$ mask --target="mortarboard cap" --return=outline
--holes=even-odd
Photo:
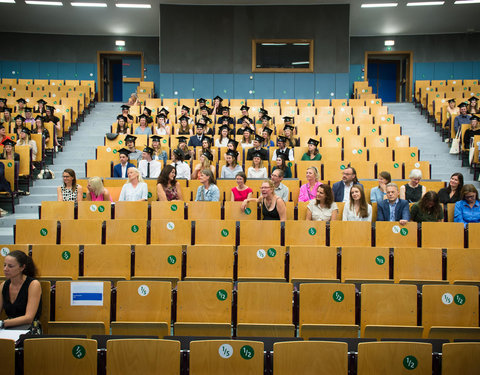
[[[5,146],[7,145],[14,146],[16,145],[16,142],[10,138],[6,138],[1,144]]]
[[[203,120],[207,123],[212,123],[212,119],[210,117],[206,116],[202,116]]]
[[[262,129],[262,132],[264,132],[268,133],[269,137],[272,133],[273,131],[271,128],[265,127]]]
[[[197,121],[196,124],[197,127],[199,127],[203,128],[207,125],[201,122]]]
[[[24,110],[26,113],[31,113],[32,112],[32,108],[28,107],[25,107]]]
[[[184,121],[183,120],[187,122],[188,124],[189,117],[185,115],[183,115],[177,119],[180,121]]]
[[[0,98],[0,102],[3,102],[5,105],[7,103],[7,99],[5,98]]]
[[[202,153],[202,155],[203,155],[208,159],[211,161],[213,161],[213,155],[210,151],[206,150],[205,149]]]
[[[55,108],[56,107],[52,106],[47,105],[46,108],[46,109],[51,111],[52,113],[55,112]]]
[[[477,116],[473,114],[472,116],[471,114],[470,121],[475,120],[480,121],[480,117]]]
[[[206,103],[206,99],[202,98],[200,98],[196,101],[199,103]]]
[[[253,158],[257,157],[262,158],[262,154],[258,151],[255,151],[252,156],[253,156]]]
[[[149,117],[150,115],[151,117],[152,110],[146,107],[145,106],[144,111],[147,111]]]
[[[277,136],[277,141],[281,142],[286,143],[287,139],[286,137],[282,136]]]
[[[206,140],[209,144],[212,144],[212,138],[207,136],[204,136],[202,141]]]
[[[311,144],[315,146],[318,146],[319,143],[320,142],[312,138],[310,138],[307,143],[307,144]]]
[[[183,104],[181,108],[186,111],[189,112],[190,110],[190,108],[188,106],[184,105]]]
[[[140,114],[142,115],[138,116],[139,120],[141,119],[145,119],[147,121],[149,117],[150,116],[148,116],[144,114]]]
[[[26,100],[24,98],[20,98],[15,101],[18,103],[26,104]]]
[[[293,118],[289,116],[284,116],[283,118],[284,122],[292,122]]]
[[[230,130],[229,126],[226,124],[222,125],[219,127],[219,132],[220,132],[225,129],[228,130]]]
[[[38,102],[36,103],[41,104],[45,105],[47,102],[43,99],[40,99],[36,101]]]
[[[463,102],[459,104],[458,107],[461,108],[467,107],[467,104]]]
[[[219,122],[221,123],[225,122],[223,121],[229,122],[231,118],[230,116],[222,116],[219,118]]]
[[[256,134],[255,135],[255,140],[261,143],[265,141],[265,138],[260,135]]]
[[[185,159],[185,155],[183,151],[179,148],[177,148],[173,150],[173,152],[177,157],[178,159],[183,160]]]
[[[162,118],[166,119],[168,117],[163,113],[159,113],[160,114],[157,114],[156,118],[159,119],[157,118]]]
[[[286,124],[283,129],[285,132],[285,130],[289,130],[293,131],[294,129],[294,127],[292,125]]]
[[[169,112],[166,108],[162,107],[160,111],[158,112],[164,112],[166,116],[167,115],[168,117]]]
[[[247,111],[251,108],[245,105],[242,105],[240,108],[241,111],[245,110],[246,111]]]
[[[28,128],[24,127],[23,127],[21,131],[22,132],[28,135],[31,135],[31,132]]]
[[[8,107],[4,107],[4,111],[10,113],[13,111]]]
[[[130,142],[136,143],[135,142],[137,138],[138,137],[131,135],[126,135],[125,139],[125,143]]]
[[[130,153],[130,151],[129,150],[125,148],[122,148],[118,150],[118,153],[121,154],[128,156]]]
[[[25,120],[25,118],[23,116],[19,115],[18,115],[14,117],[14,120],[21,119],[23,123]]]
[[[214,97],[214,100],[219,100],[221,103],[223,100],[220,96],[216,95],[218,96]]]
[[[456,100],[455,98],[452,98],[448,100],[448,103],[450,103],[454,102],[455,104]]]
[[[264,115],[268,114],[268,111],[266,109],[262,108],[259,109],[259,113],[260,113]]]
[[[126,122],[128,121],[127,117],[126,117],[122,115],[118,115],[117,118],[117,120],[121,120],[122,119]]]
[[[148,146],[145,146],[143,150],[143,152],[150,153],[148,154],[152,155],[154,151],[154,149]]]
[[[178,136],[177,138],[179,141],[179,143],[186,143],[188,139],[187,137],[183,136]]]
[[[234,147],[236,149],[239,143],[239,142],[234,139],[230,139],[228,142],[228,144],[232,144]]]
[[[223,111],[221,112],[226,111],[230,111],[230,107],[226,106],[223,106],[221,110]]]
[[[476,97],[474,96],[471,97],[467,100],[470,101],[470,102],[474,100],[476,101],[480,100]]]
[[[122,111],[125,110],[129,110],[130,108],[130,106],[126,105],[122,105],[121,107]]]
[[[35,118],[35,120],[41,120],[43,123],[44,119],[43,116],[39,115],[38,114]]]
[[[162,137],[157,135],[153,135],[149,138],[154,142],[161,142],[159,141],[163,138]]]
[[[231,150],[229,149],[226,153],[226,155],[232,156],[233,158],[237,158],[238,156],[238,152],[233,150]]]
[[[262,121],[264,120],[269,121],[273,118],[267,114],[264,114],[262,117]]]

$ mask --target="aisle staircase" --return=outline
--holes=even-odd
[[[121,103],[97,103],[91,112],[81,124],[77,132],[72,136],[72,140],[66,143],[62,152],[57,153],[57,157],[54,160],[54,164],[48,167],[55,173],[55,179],[47,180],[35,180],[30,190],[30,195],[21,197],[20,202],[15,208],[15,214],[11,214],[4,217],[0,218],[0,244],[8,244],[13,243],[13,226],[17,219],[39,219],[38,209],[42,201],[49,201],[57,199],[57,187],[62,184],[62,173],[64,169],[69,168],[74,169],[78,178],[85,178],[85,163],[87,159],[95,159],[95,150],[97,145],[103,145],[105,133],[110,132],[110,126],[116,117],[120,112],[120,107]],[[28,236],[28,232],[24,235]]]

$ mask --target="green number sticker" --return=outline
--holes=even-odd
[[[393,167],[394,165],[394,168],[398,168],[399,166],[399,164],[398,163],[394,163]]]
[[[328,132],[331,133],[333,132],[333,129],[328,129]]]
[[[118,152],[115,148],[113,151],[113,154],[116,154]]]
[[[403,365],[407,370],[411,370],[415,369],[418,365],[418,361],[415,356],[410,355],[408,356],[406,356],[403,361]]]
[[[152,198],[152,193],[150,192],[148,192],[147,196],[148,198]]]
[[[312,236],[314,236],[317,232],[315,228],[312,227],[308,229],[308,234]]]
[[[168,140],[164,139],[163,138],[162,143],[166,144],[168,142],[166,141]]]
[[[40,235],[42,236],[46,236],[48,234],[48,230],[46,228],[42,228],[40,231]]]
[[[8,167],[12,167],[13,164],[10,162],[8,162],[7,165]]]
[[[240,354],[242,358],[248,360],[253,358],[254,356],[254,350],[251,346],[247,345],[244,345],[240,350]]]
[[[407,236],[408,234],[408,230],[407,228],[403,228],[400,230],[400,234],[403,236]]]
[[[345,165],[341,165],[340,168],[341,170],[345,170],[346,166],[345,168]]]
[[[176,263],[176,261],[177,261],[175,256],[173,255],[171,255],[167,257],[167,262],[172,265]]]
[[[350,119],[348,116],[346,119],[347,122],[351,120]]]
[[[415,157],[416,155],[415,151],[414,153],[413,151],[410,155],[411,157]]]
[[[221,289],[217,291],[216,295],[217,299],[221,301],[225,301],[227,298],[228,294],[225,290]]]
[[[374,128],[371,130],[374,134],[376,131],[376,129]]]
[[[227,229],[223,229],[221,232],[221,234],[223,237],[227,237],[229,235],[229,231]]]
[[[245,212],[246,215],[250,215],[251,213],[251,209],[247,207],[244,212]]]
[[[2,249],[1,247],[0,254],[4,257],[10,253],[10,249],[7,247],[3,247]]]
[[[274,248],[269,248],[267,252],[267,254],[268,256],[273,258],[274,257],[275,257],[277,252],[276,251]]]
[[[462,294],[456,294],[454,297],[454,303],[458,305],[462,305],[465,304],[466,300],[465,296]]]
[[[385,258],[382,256],[378,256],[375,258],[375,262],[379,265],[383,265],[385,262]]]
[[[134,233],[137,233],[139,229],[140,228],[136,225],[134,225],[131,227],[131,231]]]
[[[98,206],[98,211],[102,213],[103,212],[105,211],[105,207],[103,205],[99,205],[101,206]]]
[[[390,122],[391,120],[391,118],[387,118],[387,122]]]
[[[63,251],[61,257],[62,255],[62,259],[67,260],[69,260],[71,257],[71,253],[68,251]]]
[[[342,302],[344,299],[344,293],[340,291],[335,291],[332,296],[333,300],[336,302]]]
[[[87,193],[85,192],[82,194],[84,199],[85,198],[87,197]]]
[[[178,208],[176,204],[172,204],[171,207],[171,211],[176,211]]]
[[[75,345],[72,350],[72,355],[77,359],[81,359],[86,356],[86,351],[84,347],[81,345]]]
[[[119,140],[118,144],[122,145],[123,143],[123,141],[121,140]]]
[[[337,142],[340,142],[341,140],[340,136],[339,138],[338,136],[336,139]]]
[[[357,152],[359,153],[357,154],[362,154],[363,152],[362,148],[361,150],[360,148]]]

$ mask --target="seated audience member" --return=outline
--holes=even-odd
[[[154,128],[155,134],[158,135],[162,136],[169,135],[171,134],[171,130],[169,125],[167,125],[166,120],[166,115],[162,113],[158,113],[156,117],[157,122],[155,127]]]
[[[33,117],[32,110],[33,109],[29,107],[25,107],[25,123],[28,127],[28,129],[32,129],[35,123],[35,119]]]
[[[422,174],[421,170],[417,169],[412,169],[409,175],[410,181],[406,184],[400,187],[400,199],[406,200],[410,203],[418,202],[423,196],[426,192],[426,187],[419,184],[422,178]]]
[[[23,127],[20,133],[19,139],[17,145],[19,146],[28,145],[30,148],[32,161],[36,160],[38,150],[37,149],[37,145],[35,141],[31,139],[31,132],[28,128],[24,127]]]
[[[168,165],[163,168],[157,180],[157,200],[162,201],[183,200],[183,198],[180,183],[176,179],[176,169],[172,165]]]
[[[262,134],[261,134],[264,139],[264,141],[261,146],[267,149],[268,149],[275,146],[275,144],[271,138],[273,131],[272,129],[268,127],[264,127],[262,130]]]
[[[139,116],[139,119],[142,115],[146,116],[146,121],[150,128],[150,124],[154,123],[153,122],[153,119],[151,115],[152,114],[152,110],[146,107],[144,107],[143,114]]]
[[[3,192],[12,193],[11,186],[10,182],[6,179],[5,174],[5,165],[2,163],[0,163],[0,192]],[[1,213],[3,217],[6,213],[6,211],[0,208],[0,213]]]
[[[254,133],[255,132],[255,128],[253,124],[253,120],[251,119],[247,116],[248,117],[242,117],[238,120],[238,124],[242,126],[237,126],[237,129],[236,134],[239,135],[243,135],[245,130],[248,128],[250,131],[250,133]]]
[[[128,168],[133,167],[135,167],[135,165],[129,162],[129,157],[130,151],[125,148],[121,148],[123,149],[118,150],[119,158],[120,163],[115,165],[113,169],[113,177],[116,178],[127,178],[127,172]]]
[[[142,113],[139,117],[139,126],[135,129],[134,134],[136,135],[140,135],[145,134],[149,136],[152,135],[152,130],[148,123],[148,120],[150,117]]]
[[[216,115],[221,115],[222,113],[223,106],[222,105],[223,98],[217,95],[213,100],[213,109],[212,113]]]
[[[177,134],[180,135],[188,135],[193,136],[193,125],[192,128],[189,124],[189,118],[186,116],[181,116],[178,120],[179,123],[178,128]],[[201,122],[197,122],[198,125]],[[199,125],[200,127],[203,125]]]
[[[137,160],[137,162],[141,160],[142,158],[142,152],[136,148],[135,144],[137,137],[132,135],[126,135],[125,138],[125,143],[126,147],[130,153],[129,154],[129,159],[132,160]]]
[[[254,131],[253,131],[249,128],[245,128],[242,135],[240,142],[242,149],[253,147],[253,137]]]
[[[386,185],[391,182],[391,177],[390,173],[386,171],[379,172],[379,176],[378,180],[379,184],[378,186],[371,189],[370,194],[370,199],[371,203],[380,202],[386,199]]]
[[[114,128],[114,132],[118,134],[130,134],[131,132],[130,127],[128,124],[128,118],[122,115],[118,115],[117,118],[117,125],[115,130]]]
[[[229,129],[228,125],[222,125],[221,127],[220,125],[219,139],[218,137],[215,141],[215,147],[227,147],[229,140],[230,140],[229,135]]]
[[[445,123],[445,130],[449,131],[448,135],[450,132],[452,122],[452,118],[456,116],[460,113],[458,108],[456,104],[456,100],[453,98],[448,100],[448,105],[446,108],[446,115],[447,119]]]
[[[55,107],[51,106],[46,106],[46,113],[44,117],[44,122],[52,122],[57,132],[58,132],[62,129],[61,124],[60,118],[56,116],[55,115]],[[55,139],[55,145],[56,147],[60,146],[58,139]]]
[[[433,191],[427,191],[420,201],[412,205],[410,209],[410,216],[412,221],[419,222],[439,222],[443,221],[444,215],[443,211],[443,207],[440,205],[437,193]]]
[[[21,115],[24,116],[25,113],[26,101],[24,98],[20,98],[16,100],[17,104],[16,108],[16,112]]]
[[[321,221],[332,221],[337,220],[338,216],[338,208],[336,203],[334,202],[332,188],[328,185],[320,185],[317,189],[315,199],[310,200],[307,206],[306,215],[306,220]]]
[[[211,147],[212,145],[213,140],[212,138],[208,136],[204,136],[201,147],[201,151],[203,152],[207,151],[213,154]]]
[[[319,152],[318,147],[319,141],[316,140],[312,138],[310,138],[307,143],[307,145],[308,149],[306,153],[304,153],[301,159],[301,160],[305,160],[309,161],[310,160],[317,161],[321,160],[322,156]]]
[[[196,128],[196,134],[191,136],[188,143],[188,146],[197,147],[201,147],[205,136],[204,133],[205,128],[205,124],[198,122],[197,121]]]
[[[176,178],[179,179],[185,179],[190,180],[191,176],[191,170],[189,164],[184,161],[185,157],[185,155],[183,151],[179,148],[172,150],[172,161],[171,165],[175,167],[176,169]]]
[[[292,148],[300,146],[300,140],[294,136],[294,131],[295,127],[291,124],[292,118],[288,116],[287,115],[284,119],[285,123],[283,131],[284,131],[284,136],[286,139],[286,143],[287,147],[291,147]],[[289,123],[286,122],[288,121]]]
[[[194,179],[198,179],[199,177],[200,172],[205,169],[210,169],[215,176],[216,169],[215,165],[213,163],[213,156],[211,152],[207,150],[204,150],[200,156],[199,159],[200,163],[197,164],[194,168],[191,178]]]
[[[75,202],[82,201],[83,197],[83,190],[82,186],[77,184],[76,175],[74,169],[65,169],[63,172],[63,185],[57,188],[57,201],[73,201]]]
[[[119,201],[146,201],[148,198],[148,185],[144,182],[142,177],[138,169],[134,167],[130,167],[127,171],[128,178],[128,182],[125,184],[123,186],[120,194]]]
[[[470,116],[467,112],[467,104],[465,103],[460,103],[458,107],[459,107],[459,114],[455,117],[454,124],[454,130],[456,134],[461,128],[462,123],[463,124],[469,124],[470,122]]]
[[[180,110],[180,116],[184,116],[187,117],[188,124],[193,124],[194,122],[192,118],[190,118],[190,108],[188,106],[184,105],[183,104]]]
[[[237,120],[237,124],[242,124],[244,118],[247,118],[251,124],[253,121],[249,116],[248,110],[251,108],[245,105],[242,105],[240,108],[241,113],[241,117]]]
[[[467,112],[470,114],[478,114],[480,111],[479,107],[478,106],[478,98],[474,96],[473,96],[468,99],[469,103],[467,108]]]
[[[220,199],[220,193],[219,189],[216,185],[215,177],[214,176],[210,169],[206,169],[200,172],[199,179],[201,183],[197,190],[195,201],[213,201],[218,202]]]
[[[7,104],[7,99],[5,98],[0,98],[0,113],[3,113],[5,108]]]
[[[461,222],[465,224],[472,223],[480,223],[480,203],[477,190],[473,184],[467,184],[462,187],[459,201],[455,203],[454,218],[454,222]]]
[[[253,147],[248,150],[246,160],[253,160],[254,153],[255,154],[260,154],[261,159],[264,160],[268,160],[268,152],[266,149],[262,148],[262,143],[265,141],[263,137],[258,135],[255,135],[253,142]]]
[[[283,174],[284,174],[284,178],[293,178],[291,169],[289,165],[287,165],[286,159],[286,155],[284,154],[279,154],[277,158],[276,159],[276,164],[272,169],[272,174],[276,169],[282,170]]]
[[[332,188],[335,202],[348,202],[350,195],[350,190],[353,185],[357,184],[363,187],[359,182],[357,177],[356,170],[352,167],[348,167],[343,170],[342,175],[342,180],[337,182],[333,184]]]
[[[140,101],[139,101],[136,93],[132,93],[129,98],[127,103],[129,107],[130,106],[134,106],[137,105],[137,106],[141,105]]]
[[[181,150],[184,154],[184,160],[191,160],[193,157],[195,153],[195,150],[193,149],[190,150],[188,147],[187,142],[188,138],[184,136],[179,136],[178,138],[177,136],[178,142],[177,148]]]
[[[2,144],[4,140],[8,138],[6,134],[7,134],[7,132],[5,128],[1,123],[0,125],[0,144]]]
[[[208,107],[207,107],[206,103],[206,99],[202,98],[197,99],[198,107],[196,111],[195,110],[195,115],[200,115],[202,110],[206,110],[208,114],[211,114],[212,110]]]
[[[6,280],[1,283],[0,287],[2,292],[0,298],[0,312],[4,311],[7,318],[0,321],[0,330],[5,329],[28,330],[35,328],[40,329],[39,325],[39,321],[41,313],[41,303],[42,291],[40,282],[35,279],[36,268],[31,257],[19,250],[14,250],[6,255],[4,259],[4,273]]]
[[[10,128],[15,125],[15,122],[11,116],[11,112],[12,110],[8,107],[6,107],[4,108],[3,117],[0,117],[0,124],[1,124],[9,131]]]
[[[343,221],[372,221],[372,206],[366,202],[365,194],[362,186],[357,184],[353,186],[350,190],[350,197],[349,202],[345,203],[343,214]]]
[[[409,205],[407,201],[399,198],[399,191],[398,186],[394,183],[389,183],[386,187],[386,194],[387,198],[380,202],[377,202],[377,221],[399,221],[401,225],[404,225],[410,220]]]
[[[247,180],[247,177],[244,172],[239,172],[236,176],[236,180],[237,186],[233,187],[231,190],[231,201],[243,201],[246,199],[251,198],[251,197],[253,193],[252,189],[246,185],[245,184]]]
[[[252,166],[248,168],[247,174],[248,178],[254,178],[258,179],[261,178],[265,179],[268,178],[268,173],[267,168],[263,166],[263,161],[261,152],[257,152],[253,154],[253,161]]]
[[[294,153],[293,148],[287,148],[287,138],[283,136],[278,136],[277,139],[277,143],[278,149],[275,150],[272,156],[272,161],[275,161],[280,154],[284,154],[286,160],[293,161],[294,159]]]
[[[131,116],[129,112],[130,106],[128,105],[122,105],[121,107],[122,115],[127,118],[127,123],[132,124],[134,119],[132,115]]]
[[[154,151],[153,148],[146,146],[143,151],[142,156],[142,160],[139,161],[138,165],[138,169],[141,173],[143,178],[157,178],[160,174],[162,165],[159,161],[151,159]]]
[[[242,166],[238,164],[237,163],[238,152],[230,150],[228,150],[226,154],[226,165],[223,166],[221,170],[221,178],[227,178],[232,179],[236,177],[236,176],[239,172],[243,172]]]
[[[473,140],[474,136],[480,135],[480,121],[479,123],[480,118],[476,115],[472,115],[470,118],[471,123],[470,128],[465,131],[464,136],[464,141],[463,139],[464,145],[464,150],[469,150],[470,148],[471,141]]]
[[[319,173],[316,167],[311,167],[307,168],[306,174],[306,178],[307,182],[300,187],[300,191],[298,201],[301,202],[305,202],[310,201],[316,197],[318,189],[318,185],[319,186],[323,184],[319,181]]]
[[[0,159],[5,160],[13,160],[17,162],[20,162],[20,158],[19,154],[14,151],[14,147],[16,144],[16,142],[9,138],[7,138],[1,143],[4,147],[4,149],[1,155],[0,154]]]
[[[289,188],[285,185],[282,182],[284,176],[284,172],[280,169],[277,169],[271,173],[271,179],[274,184],[274,191],[276,195],[286,202],[289,200]]]
[[[96,176],[97,177],[92,177],[88,179],[87,188],[87,192],[85,200],[88,201],[112,201],[112,197],[111,197],[109,192],[104,186],[101,178]]]
[[[25,118],[23,116],[19,115],[18,115],[14,117],[14,123],[15,121],[14,129],[9,128],[11,132],[16,134],[18,138],[16,139],[20,138],[20,133],[24,127],[25,123],[24,125]]]
[[[153,153],[152,154],[152,159],[158,161],[162,161],[165,165],[168,159],[168,156],[166,151],[162,149],[161,141],[162,137],[157,135],[154,135],[150,137],[152,144]]]
[[[50,139],[50,134],[49,130],[45,128],[43,117],[39,115],[38,114],[35,118],[35,123],[33,131],[32,130],[33,134],[41,134],[46,147]]]
[[[462,173],[455,173],[451,175],[451,177],[448,186],[439,190],[438,194],[439,202],[443,204],[455,203],[460,200],[460,193],[463,186],[464,179]]]
[[[275,220],[286,221],[286,206],[284,201],[279,197],[275,194],[275,190],[274,183],[270,180],[265,180],[261,186],[261,194],[259,198],[247,198],[242,205],[242,210],[246,210],[245,209],[249,201],[255,201],[256,203],[261,205],[262,217],[263,220]]]

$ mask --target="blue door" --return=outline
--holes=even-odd
[[[382,61],[368,62],[368,80],[371,87],[372,87],[373,93],[377,94],[379,98],[381,98],[383,102],[397,102],[397,76],[398,66],[397,62]]]
[[[112,71],[113,98],[113,101],[118,102],[124,101],[123,100],[123,91],[122,64],[121,60],[116,60],[118,61],[112,61],[111,67]]]
[[[143,74],[141,64],[141,57],[138,55],[126,55],[122,57],[122,70],[123,78],[137,78],[139,81]],[[132,93],[135,92],[139,82],[123,82],[123,101],[126,102]]]

